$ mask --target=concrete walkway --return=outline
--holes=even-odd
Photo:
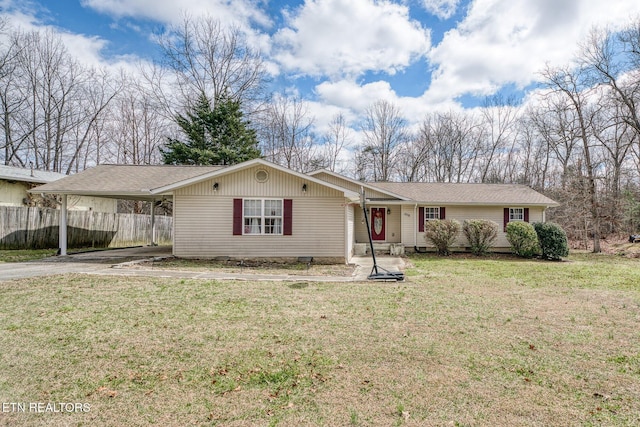
[[[132,248],[82,253],[59,257],[52,257],[41,260],[18,263],[0,263],[0,281],[25,278],[74,273],[115,276],[136,276],[190,279],[230,280],[275,281],[351,282],[358,281],[366,281],[373,268],[373,260],[369,257],[353,257],[351,263],[357,265],[353,275],[349,277],[339,276],[320,276],[256,274],[251,272],[227,273],[216,271],[198,271],[168,270],[156,268],[129,268],[131,263],[164,258],[171,256],[171,247],[140,247]],[[386,256],[377,256],[378,266],[389,271],[403,271],[405,264],[403,258]]]

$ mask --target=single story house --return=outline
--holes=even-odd
[[[29,193],[29,190],[36,186],[47,183],[53,182],[68,176],[60,173],[5,165],[0,165],[0,206],[31,206],[39,204],[38,193]],[[117,210],[117,199],[105,198],[72,196],[68,202],[68,209],[73,210],[92,210],[98,212],[115,213]]]
[[[358,247],[369,242],[360,198],[363,193],[371,226],[373,242],[382,248],[391,247],[412,250],[428,248],[423,235],[424,222],[434,219],[490,219],[501,225],[496,248],[506,250],[509,246],[503,229],[509,221],[545,221],[545,209],[557,203],[524,185],[399,183],[363,183],[326,170],[305,174],[259,159],[230,166],[151,166],[101,165],[72,176],[35,188],[34,192],[103,197],[128,198],[153,201],[163,198],[174,200],[174,255],[187,258],[213,258],[217,257],[248,258],[310,257],[348,262]],[[457,244],[458,248],[465,248],[464,238],[460,237]]]

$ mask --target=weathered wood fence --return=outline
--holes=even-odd
[[[150,243],[151,215],[105,213],[89,211],[68,211],[68,247],[72,248],[87,247],[120,247],[146,244]],[[59,210],[45,208],[26,207],[0,206],[0,249],[30,249],[53,248],[58,247],[59,226]],[[155,215],[156,231],[156,243],[163,245],[172,245],[172,231],[173,217]]]

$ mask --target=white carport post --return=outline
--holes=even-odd
[[[59,251],[61,256],[67,256],[67,195],[63,193],[60,211],[59,230]]]
[[[156,246],[156,233],[155,212],[155,205],[156,200],[152,198],[150,210],[151,220],[151,227],[150,246]]]

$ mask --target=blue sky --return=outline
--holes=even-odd
[[[539,79],[538,73],[546,64],[563,65],[571,60],[579,43],[593,26],[622,25],[640,15],[640,2],[633,0],[423,0],[180,0],[0,0],[0,12],[14,25],[25,29],[52,28],[63,35],[71,52],[87,63],[120,66],[157,59],[158,51],[151,36],[180,21],[183,12],[195,16],[207,14],[240,27],[264,54],[274,79],[272,90],[297,94],[308,101],[313,114],[321,121],[340,111],[354,118],[375,100],[386,99],[400,107],[410,121],[419,121],[427,112],[478,106],[486,96],[498,93],[515,94],[523,98]]]

